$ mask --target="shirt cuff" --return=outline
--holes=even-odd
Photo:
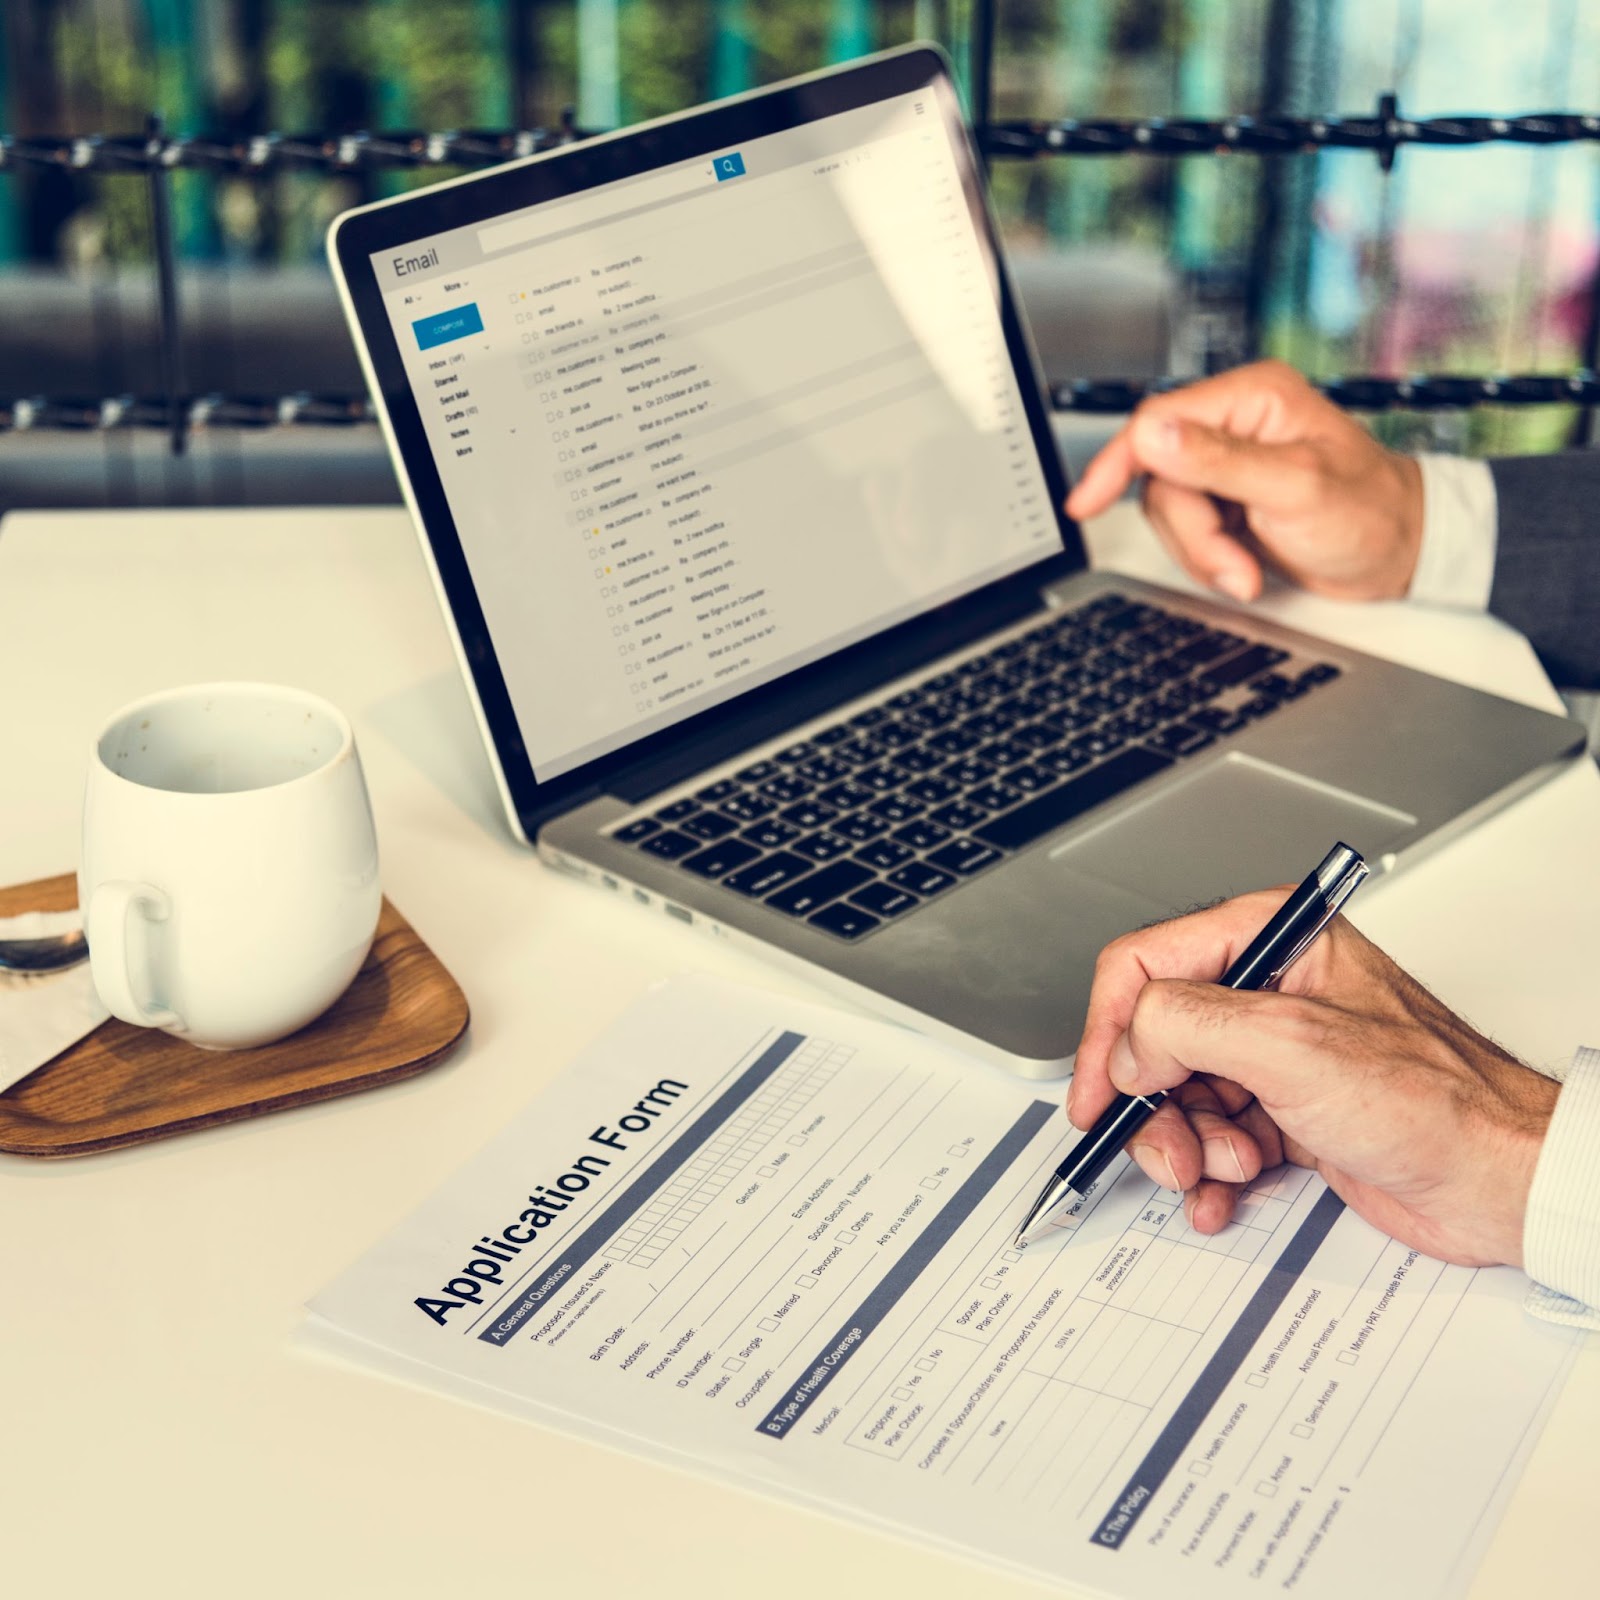
[[[1425,604],[1485,611],[1493,584],[1497,526],[1497,499],[1492,475],[1486,463],[1445,456],[1424,454],[1417,457],[1423,483],[1423,528],[1420,552],[1407,597]]]
[[[1600,1049],[1578,1049],[1558,1098],[1532,1181],[1524,1230],[1524,1265],[1534,1282],[1526,1307],[1545,1319],[1600,1330]]]

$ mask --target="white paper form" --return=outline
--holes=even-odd
[[[1523,1317],[1519,1274],[1442,1266],[1361,1223],[1311,1173],[1283,1167],[1252,1184],[1235,1223],[1209,1239],[1188,1229],[1177,1199],[1125,1163],[1043,1239],[1017,1252],[1013,1232],[1072,1134],[1054,1099],[883,1025],[694,978],[651,993],[425,1206],[312,1303],[314,1332],[354,1359],[630,1450],[766,1489],[1029,1575],[1132,1598],[1292,1590],[1310,1596],[1426,1596],[1463,1589],[1575,1347],[1576,1335]]]

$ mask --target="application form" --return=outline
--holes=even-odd
[[[628,1450],[764,1489],[1016,1572],[1119,1596],[1232,1595],[1258,1588],[1320,1596],[1426,1596],[1462,1591],[1576,1347],[1576,1334],[1525,1318],[1519,1273],[1446,1266],[1388,1239],[1353,1215],[1311,1172],[1283,1166],[1252,1183],[1231,1226],[1209,1238],[1189,1230],[1178,1199],[1123,1161],[1069,1215],[1019,1252],[1013,1233],[1072,1133],[1055,1099],[895,1028],[701,979],[677,979],[648,995],[436,1195],[311,1304],[313,1341],[350,1359]]]

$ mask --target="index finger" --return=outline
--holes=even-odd
[[[1215,982],[1254,939],[1282,903],[1286,891],[1282,887],[1239,896],[1220,905],[1129,933],[1107,945],[1097,959],[1084,1031],[1077,1052],[1067,1106],[1069,1117],[1077,1127],[1088,1128],[1117,1094],[1109,1075],[1109,1055],[1117,1040],[1127,1031],[1140,992],[1151,980],[1172,978]]]

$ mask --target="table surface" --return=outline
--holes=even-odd
[[[0,1156],[0,1340],[6,1425],[0,1457],[0,1562],[14,1594],[428,1595],[450,1590],[802,1596],[843,1582],[852,1595],[894,1586],[933,1600],[970,1594],[977,1574],[967,1563],[357,1372],[292,1348],[303,1303],[453,1171],[655,979],[695,968],[813,999],[808,986],[748,956],[547,871],[508,834],[425,570],[402,511],[316,510],[16,513],[0,525],[1,883],[49,875],[74,866],[83,773],[92,732],[124,701],[179,682],[237,678],[292,682],[333,699],[354,721],[377,816],[385,889],[466,988],[474,1013],[468,1041],[444,1067],[386,1090],[126,1151],[53,1165]],[[1555,1067],[1600,1030],[1592,995],[1600,938],[1588,911],[1600,878],[1600,775],[1584,761],[1401,876],[1366,891],[1355,920],[1442,995],[1527,1059]],[[1591,1527],[1600,1485],[1600,1340],[1589,1338],[1474,1584],[1476,1597],[1592,1583]],[[1524,640],[1491,620],[1392,604],[1351,608],[1283,592],[1263,602],[1275,618],[1549,708],[1558,704]],[[1118,508],[1089,531],[1098,565],[1179,582],[1129,507]],[[985,1595],[1043,1594],[1031,1583],[984,1574]]]

